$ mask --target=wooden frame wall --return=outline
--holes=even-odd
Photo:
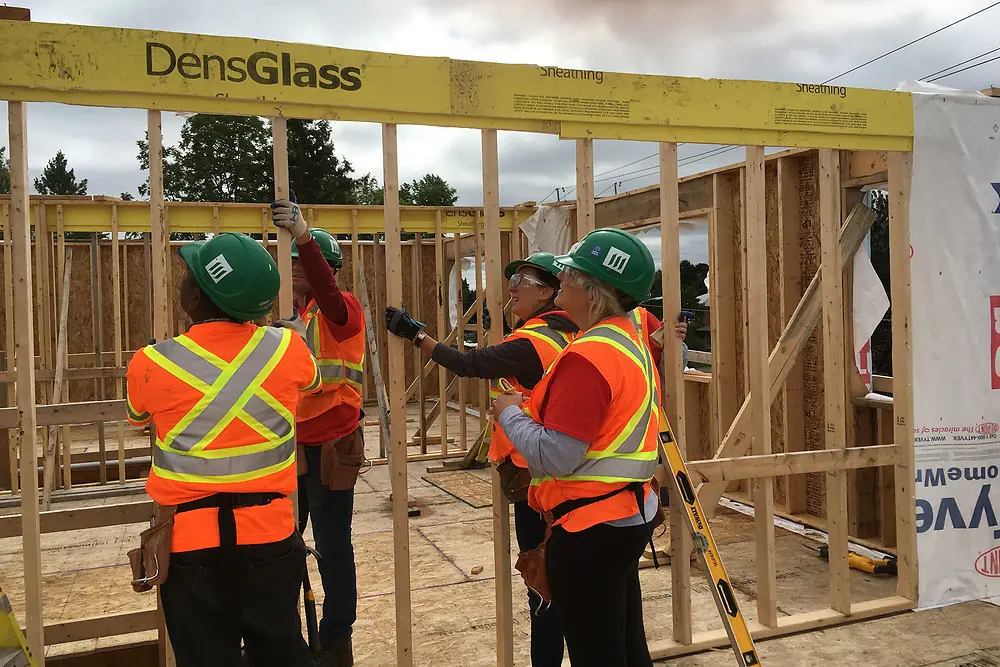
[[[700,481],[699,494],[710,513],[731,480],[751,480],[755,502],[760,621],[750,629],[760,639],[913,608],[917,594],[916,539],[914,515],[912,409],[912,364],[909,325],[908,209],[911,155],[892,152],[888,158],[893,286],[895,396],[893,444],[846,448],[842,262],[852,255],[864,215],[841,220],[838,152],[822,148],[818,155],[820,268],[790,316],[773,350],[768,343],[764,147],[751,146],[735,180],[731,172],[714,179],[708,212],[712,218],[714,253],[746,254],[746,262],[732,268],[733,282],[712,287],[715,302],[732,297],[745,315],[741,341],[747,360],[733,370],[747,385],[742,406],[718,400],[718,434],[724,433],[715,458],[688,462],[691,473]],[[12,192],[9,204],[15,360],[35,359],[35,320],[43,334],[39,342],[41,372],[52,370],[51,385],[36,385],[35,363],[7,365],[16,380],[16,408],[0,408],[0,428],[16,428],[19,438],[20,488],[37,488],[37,426],[120,420],[124,408],[121,399],[37,406],[36,393],[46,399],[59,379],[54,370],[54,271],[46,208],[40,208],[35,231],[41,241],[33,286],[25,104],[9,102]],[[773,479],[810,473],[824,475],[836,514],[830,518],[830,607],[778,618],[773,556]],[[40,514],[36,493],[25,493],[18,523],[24,542],[27,636],[40,665],[44,665],[44,644],[160,628],[161,662],[171,664],[170,646],[157,613],[117,615],[44,626],[41,593],[40,533],[135,522],[148,518],[148,503],[96,507],[70,515],[61,511]],[[893,466],[899,565],[898,597],[852,604],[847,578],[846,471],[860,468]],[[433,455],[407,456],[406,404],[432,372],[426,365],[408,388],[405,373],[408,367],[403,340],[390,336],[372,353],[385,354],[391,413],[390,441],[385,443],[392,484],[397,666],[413,665],[406,478],[408,462]],[[818,321],[823,320],[825,387],[824,450],[770,452],[770,407]],[[502,337],[501,233],[496,129],[482,129],[484,200],[481,231],[478,210],[472,239],[457,234],[452,241],[455,258],[466,256],[470,239],[477,263],[486,261],[487,283],[472,309],[458,313],[457,344],[473,311],[481,314],[484,303],[495,313],[489,336],[494,341]],[[163,197],[161,112],[149,110],[150,184],[149,218],[153,337],[161,341],[173,332],[168,208]],[[383,123],[382,142],[386,202],[384,208],[385,306],[404,305],[402,224],[398,197],[397,126]],[[682,529],[674,539],[674,639],[650,645],[654,658],[663,658],[728,644],[725,631],[691,632],[689,549]],[[513,664],[509,511],[493,474],[498,664]],[[664,258],[675,259],[683,184],[677,184],[677,144],[660,144],[659,210]],[[578,223],[580,236],[596,226],[599,216],[593,196],[593,140],[577,140]],[[684,434],[684,396],[677,342],[671,336],[664,356],[664,408]],[[287,158],[282,117],[274,121],[276,195],[287,192]],[[290,308],[289,238],[282,231],[275,244],[283,287],[278,306],[284,312]],[[679,273],[663,271],[664,300],[671,308],[679,304]],[[220,229],[218,208],[213,207],[210,230]],[[444,257],[444,241],[438,232],[436,258]],[[120,226],[121,207],[113,210],[111,226]],[[113,353],[116,365],[124,356],[117,343]],[[260,229],[271,234],[264,211]],[[723,292],[737,285],[740,293]]]

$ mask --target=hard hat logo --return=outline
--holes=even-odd
[[[623,273],[629,262],[631,255],[616,248],[612,247],[603,261],[604,266],[619,274]]]
[[[233,269],[223,254],[219,254],[204,267],[207,274],[213,281],[216,284],[232,273]]]

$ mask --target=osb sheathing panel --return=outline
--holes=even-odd
[[[816,450],[825,448],[824,424],[825,420],[822,331],[822,324],[820,321],[803,352],[803,401],[805,417],[805,450]],[[799,182],[799,192],[801,231],[801,273],[804,283],[816,273],[821,263],[820,232],[818,189],[818,159],[814,153],[800,159]],[[807,479],[807,512],[817,516],[826,516],[825,474],[808,474]]]

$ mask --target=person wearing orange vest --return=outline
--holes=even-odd
[[[320,570],[325,595],[319,633],[325,667],[350,667],[353,663],[352,633],[357,611],[357,576],[352,540],[354,488],[365,459],[361,412],[365,346],[365,320],[359,299],[337,287],[336,274],[343,264],[341,248],[332,235],[321,229],[309,229],[292,194],[292,200],[277,200],[271,204],[274,225],[288,230],[293,236],[293,289],[297,309],[292,321],[283,320],[281,324],[297,327],[318,362],[322,379],[322,393],[307,397],[300,406],[296,427],[299,446],[300,483],[299,488],[299,529],[304,532],[310,515]]]
[[[462,353],[435,340],[422,331],[423,325],[410,317],[405,311],[390,307],[386,311],[386,324],[390,332],[413,342],[424,354],[460,377],[475,377],[494,380],[491,393],[496,394],[499,379],[505,380],[524,396],[526,401],[546,370],[577,333],[577,326],[552,303],[559,284],[557,275],[561,269],[551,253],[535,253],[525,260],[511,262],[505,269],[512,312],[517,321],[513,331],[500,343]],[[514,503],[515,530],[519,547],[524,552],[538,547],[544,537],[545,523],[540,514],[528,505],[527,492],[530,479],[526,461],[514,448],[498,424],[494,423],[488,456],[498,466],[508,499]],[[531,627],[531,663],[533,667],[556,667],[562,663],[564,648],[563,636],[553,609],[545,607],[537,593],[528,590]]]
[[[188,269],[180,288],[180,305],[194,323],[185,334],[144,347],[135,353],[127,368],[127,419],[137,427],[152,423],[157,435],[146,490],[159,507],[156,517],[173,517],[168,577],[160,587],[163,610],[178,667],[236,667],[241,664],[241,639],[252,665],[311,666],[312,659],[302,635],[297,600],[306,568],[306,548],[295,526],[290,494],[296,492],[295,421],[302,393],[319,390],[319,368],[303,341],[288,329],[257,326],[252,322],[268,314],[279,290],[278,268],[266,249],[244,234],[223,233],[206,242],[190,242],[179,249]]]
[[[518,393],[500,394],[491,410],[516,449],[525,457],[532,477],[528,503],[545,516],[551,531],[546,541],[546,567],[553,605],[559,615],[573,667],[652,666],[644,631],[638,562],[660,516],[657,497],[650,485],[657,465],[660,389],[652,354],[627,314],[649,295],[654,273],[653,259],[644,243],[617,229],[601,229],[590,233],[556,261],[565,267],[559,275],[561,286],[554,303],[567,312],[582,332],[564,349],[532,392],[526,413]]]

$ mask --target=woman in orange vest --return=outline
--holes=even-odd
[[[386,312],[387,327],[390,332],[413,342],[424,354],[460,377],[474,377],[495,380],[504,379],[527,399],[547,368],[575,335],[577,328],[565,313],[557,309],[553,302],[559,283],[557,276],[560,270],[551,253],[535,253],[523,261],[512,261],[505,269],[513,316],[518,320],[514,330],[501,343],[462,353],[435,340],[422,331],[424,325],[412,319],[405,311],[389,307]],[[541,545],[545,532],[545,523],[540,514],[528,505],[527,494],[530,478],[525,461],[516,451],[498,425],[494,424],[490,442],[489,456],[500,472],[507,496],[514,504],[515,529],[519,548],[527,552]],[[531,624],[531,654],[533,667],[559,667],[563,658],[563,637],[553,610],[543,607],[541,598],[530,589],[528,594]]]
[[[528,403],[530,415],[522,409],[522,397],[516,393],[501,394],[494,403],[493,412],[516,450],[526,459],[532,478],[528,504],[544,516],[552,531],[546,542],[546,568],[552,600],[562,625],[571,663],[576,667],[646,667],[652,665],[644,633],[638,564],[659,514],[658,499],[649,486],[657,465],[659,405],[659,384],[652,356],[628,313],[648,297],[654,274],[653,260],[644,243],[617,229],[600,229],[590,233],[557,262],[565,267],[559,276],[561,285],[555,301],[579,327],[581,333],[566,347],[535,388]]]
[[[296,491],[295,420],[301,393],[319,389],[319,368],[303,341],[289,329],[257,326],[252,322],[267,315],[279,292],[277,264],[259,243],[242,234],[223,233],[206,242],[192,242],[179,249],[189,269],[180,287],[180,304],[193,323],[187,333],[139,349],[127,367],[127,418],[135,426],[154,423],[156,439],[146,490],[158,506],[156,520],[157,530],[170,530],[168,574],[163,582],[160,555],[133,585],[138,591],[160,583],[164,616],[179,667],[238,667],[241,663],[241,638],[251,664],[297,667],[313,664],[301,631],[298,601],[306,566],[305,547],[295,525],[290,495]]]

